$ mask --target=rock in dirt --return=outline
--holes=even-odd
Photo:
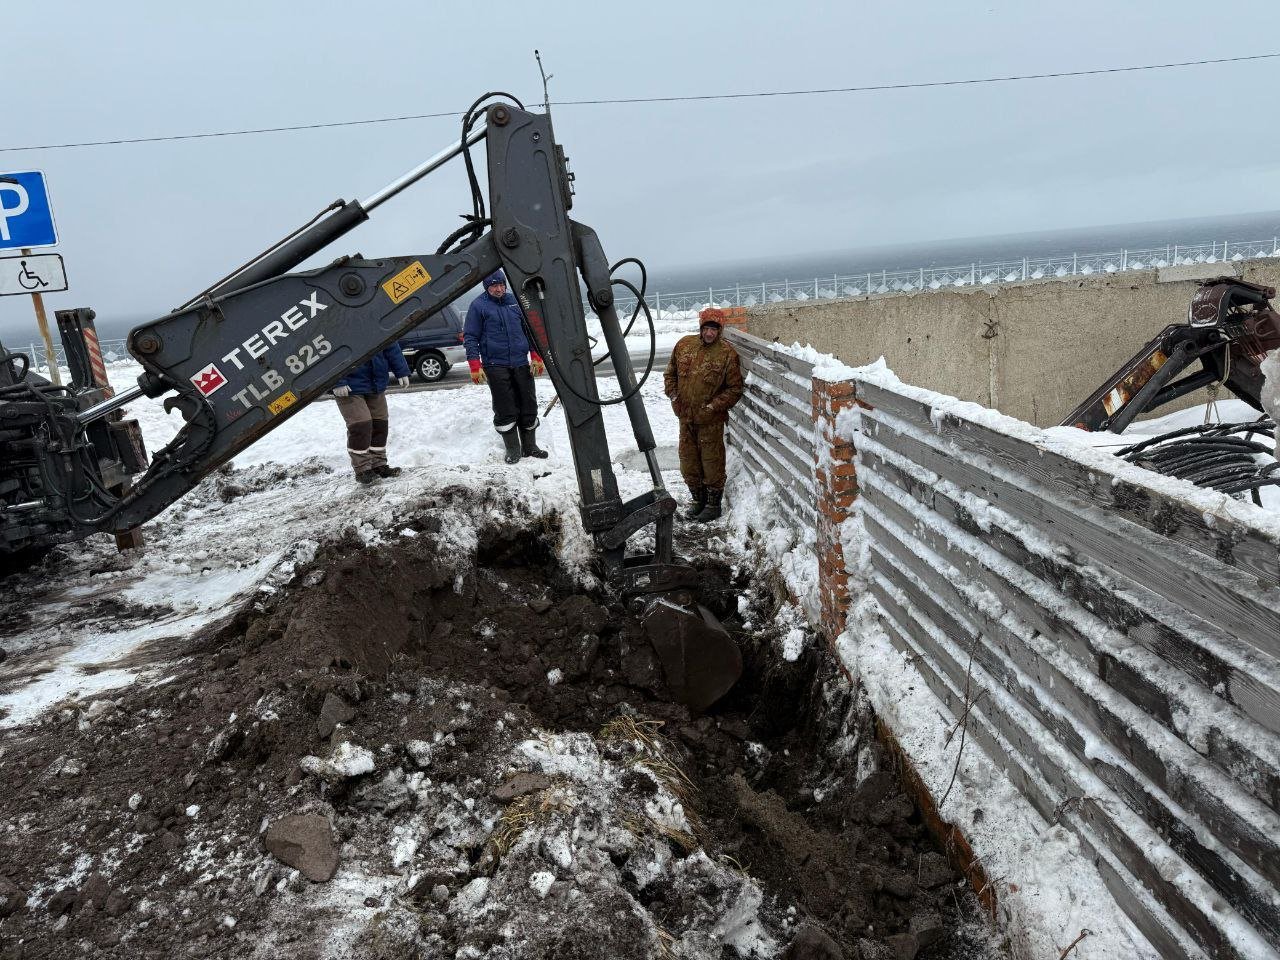
[[[132,904],[128,897],[119,891],[112,891],[103,905],[104,912],[111,917],[118,917],[122,915],[130,909]]]
[[[929,889],[957,880],[959,875],[951,868],[945,857],[935,852],[928,852],[922,855],[918,872],[920,886]]]
[[[528,602],[529,608],[538,614],[545,614],[552,607],[552,603],[549,599],[543,598],[536,598]]]
[[[838,944],[820,928],[812,925],[804,925],[781,955],[781,960],[844,960],[844,953]]]
[[[944,932],[941,914],[933,911],[928,911],[914,914],[909,922],[910,931],[916,938],[922,948],[927,947],[941,938]]]
[[[915,936],[910,933],[901,933],[886,938],[885,943],[893,960],[914,960],[919,950],[919,944]]]
[[[321,738],[328,739],[338,725],[350,722],[356,716],[356,711],[345,700],[330,691],[326,696],[321,707],[317,723],[317,732]]]
[[[69,887],[64,887],[53,893],[46,904],[46,908],[52,916],[59,917],[70,912],[75,904],[77,897],[76,891]]]
[[[78,892],[75,907],[77,912],[91,903],[98,909],[103,909],[112,891],[106,879],[99,873],[95,872],[88,877]]]
[[[551,787],[551,781],[546,775],[536,772],[522,771],[513,775],[493,790],[491,795],[493,799],[501,803],[508,803],[519,797]]]
[[[339,858],[331,826],[327,818],[317,814],[308,815],[292,814],[275,821],[268,829],[264,841],[267,851],[283,863],[298,870],[312,882],[328,882],[336,872]]]
[[[22,890],[12,881],[6,877],[0,875],[0,918],[5,918],[14,914],[22,904],[25,898]]]

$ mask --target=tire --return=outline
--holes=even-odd
[[[445,377],[450,367],[443,355],[434,350],[427,350],[419,354],[414,360],[415,370],[417,374],[424,382],[431,383],[437,382]]]

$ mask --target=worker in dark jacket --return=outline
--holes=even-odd
[[[536,429],[539,423],[533,378],[543,372],[542,358],[532,349],[524,330],[522,311],[514,296],[508,291],[504,274],[499,270],[484,280],[485,292],[476,297],[468,309],[464,326],[464,343],[473,383],[488,383],[494,415],[494,424],[505,445],[505,461],[510,464],[518,462],[522,456],[545,458],[549,455],[536,445]]]
[[[389,428],[388,407],[385,394],[391,374],[395,376],[400,386],[405,387],[409,385],[410,370],[398,343],[394,343],[366,361],[352,369],[331,389],[347,427],[347,448],[357,481],[363,484],[399,475],[402,468],[389,466],[386,451]]]
[[[689,519],[708,523],[721,517],[723,489],[726,481],[724,435],[729,410],[742,397],[743,383],[738,355],[732,346],[721,339],[721,325],[715,318],[702,321],[699,334],[683,337],[674,348],[664,375],[665,391],[680,422],[679,455],[681,472],[693,498],[692,508],[684,515]]]

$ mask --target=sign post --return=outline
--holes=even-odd
[[[45,178],[41,171],[27,171],[0,176],[0,249],[20,248],[24,256],[29,256],[33,247],[52,246],[58,242]],[[24,291],[31,294],[41,336],[45,344],[51,381],[58,386],[62,384],[40,291],[42,287],[38,284]],[[20,286],[33,272],[24,267],[19,279]]]
[[[31,295],[33,303],[38,327],[45,346],[50,380],[54,385],[61,386],[61,377],[56,355],[49,330],[41,293],[32,291]],[[23,248],[23,255],[31,253],[29,249]]]

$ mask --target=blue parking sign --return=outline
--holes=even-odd
[[[52,246],[58,244],[50,201],[44,175],[40,170],[14,173],[0,173],[0,249]]]

